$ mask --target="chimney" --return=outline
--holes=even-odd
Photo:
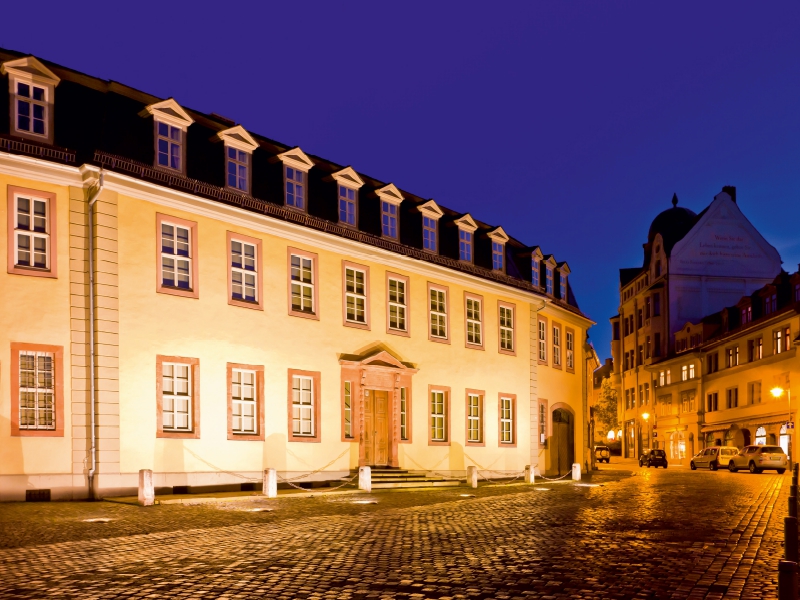
[[[735,186],[725,185],[727,186],[723,186],[722,191],[726,193],[730,196],[734,203],[736,203],[736,188]]]

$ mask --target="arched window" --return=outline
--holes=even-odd
[[[789,436],[785,423],[780,430],[779,444],[785,453],[789,456],[789,448],[790,434]]]
[[[755,444],[757,445],[766,445],[766,431],[764,427],[760,427],[756,429]]]
[[[678,460],[685,458],[686,451],[685,444],[684,432],[680,431],[676,431],[671,434],[669,447],[670,453],[670,458]]]

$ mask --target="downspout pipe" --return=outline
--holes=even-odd
[[[103,189],[104,181],[104,172],[100,169],[98,184],[89,200],[88,207],[88,259],[89,281],[89,363],[90,375],[89,379],[90,395],[90,468],[88,472],[88,500],[96,500],[94,481],[97,463],[96,456],[96,373],[95,338],[95,300],[94,277],[94,206]]]

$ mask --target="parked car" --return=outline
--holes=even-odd
[[[668,463],[665,451],[660,449],[653,449],[649,450],[645,449],[639,457],[639,467],[647,466],[648,468],[652,466],[656,467],[661,466],[666,469],[668,467]]]
[[[725,446],[719,447],[713,446],[701,451],[692,458],[690,462],[690,467],[693,471],[698,468],[707,468],[714,470],[728,466],[732,457],[739,453],[739,448]]]
[[[609,463],[610,459],[610,448],[607,446],[595,446],[594,449],[595,457],[598,462],[602,462]]]
[[[730,461],[728,467],[731,472],[736,472],[740,469],[747,469],[752,473],[761,473],[765,470],[776,470],[778,474],[783,474],[788,466],[788,459],[782,448],[778,446],[754,445],[756,446],[746,446]]]

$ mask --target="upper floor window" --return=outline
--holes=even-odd
[[[719,410],[718,399],[718,392],[714,392],[712,393],[708,393],[707,398],[707,412],[711,412]]]
[[[681,380],[683,381],[687,381],[688,379],[688,367],[689,366],[685,365],[681,367]]]
[[[16,130],[46,137],[47,109],[47,88],[27,83],[17,82],[16,120]]]
[[[493,270],[498,270],[502,271],[504,268],[504,244],[492,241],[492,262]]]
[[[547,325],[545,321],[539,319],[538,326],[538,360],[541,362],[547,362],[547,354],[546,350],[547,346],[547,341],[546,337]]]
[[[658,260],[655,262],[654,277],[657,278],[661,276],[661,262],[662,261]]]
[[[561,331],[559,326],[554,325],[552,330],[553,356],[553,366],[561,366]]]
[[[532,260],[532,285],[537,288],[540,287],[540,260],[534,257]]]
[[[429,307],[430,333],[431,338],[447,339],[447,310],[446,291],[442,289],[431,287],[429,291],[430,301]]]
[[[473,236],[472,232],[461,229],[459,229],[459,259],[463,261],[472,262],[473,248]]]
[[[553,293],[553,289],[554,281],[553,282],[554,275],[553,270],[550,266],[546,266],[546,293],[552,295]]]
[[[566,366],[568,370],[574,370],[574,332],[567,330],[566,333]]]
[[[442,390],[431,390],[431,413],[430,417],[431,421],[430,438],[432,442],[446,442],[449,428],[447,423],[448,419],[446,396],[446,392]]]
[[[719,357],[718,353],[714,352],[714,353],[707,355],[707,369],[708,373],[713,373],[718,371],[718,357]]]
[[[14,231],[9,233],[14,238],[14,266],[46,270],[50,268],[51,229],[52,219],[49,198],[23,194],[10,190],[11,214],[15,215],[14,224]]]
[[[339,222],[346,225],[355,226],[356,224],[356,208],[357,190],[352,189],[342,185],[338,185],[339,215]]]
[[[777,330],[773,332],[773,354],[779,354],[788,350],[791,342],[791,337],[790,328],[786,328],[781,330]]]
[[[231,401],[232,405],[231,416],[231,426],[233,434],[258,434],[257,420],[258,416],[257,396],[256,391],[257,383],[256,370],[231,369]]]
[[[653,316],[660,316],[660,295],[659,293],[655,293],[652,297],[653,303]]]
[[[157,134],[157,165],[180,171],[182,171],[183,159],[183,133],[181,129],[163,122],[156,122]]]
[[[438,247],[437,238],[437,220],[433,218],[423,215],[423,248],[431,252],[437,252]]]
[[[397,205],[391,203],[386,201],[381,201],[381,213],[382,235],[396,240],[398,236],[398,222],[397,213],[398,209]]]
[[[501,352],[514,352],[514,310],[512,306],[501,305],[499,307],[500,348]]]
[[[231,295],[233,299],[254,302],[258,301],[256,245],[235,239],[231,239],[230,243],[231,263]]]
[[[647,296],[645,299],[644,315],[646,320],[651,318],[651,297]]]
[[[249,192],[249,171],[250,155],[245,152],[229,146],[227,149],[227,186],[234,189],[244,192]]]
[[[407,305],[406,298],[407,280],[391,277],[388,278],[388,300],[389,322],[389,329],[404,332],[408,331],[407,322]]]
[[[296,254],[291,254],[291,271],[290,275],[291,285],[291,308],[293,312],[313,314],[315,311],[315,277],[314,260],[311,256],[307,256]]]
[[[660,371],[659,374],[658,379],[658,383],[659,387],[664,387],[667,383],[666,376],[666,372],[664,371]]]
[[[514,399],[510,397],[501,397],[499,401],[500,405],[500,444],[513,444],[515,440],[514,437]]]
[[[191,228],[164,221],[161,225],[161,264],[162,286],[190,290],[192,286],[192,272],[191,263],[193,258],[191,251]]]
[[[284,166],[285,178],[285,202],[287,206],[293,207],[304,211],[306,207],[306,173],[296,168],[288,166]]]
[[[560,279],[560,295],[559,297],[563,300],[567,300],[567,280],[566,275],[561,274]]]
[[[53,108],[55,89],[61,80],[35,57],[29,56],[0,64],[0,74],[8,76],[10,100],[10,134],[53,144]]]
[[[482,335],[482,303],[480,298],[468,296],[466,299],[466,322],[467,344],[473,346],[483,346]]]
[[[470,392],[467,396],[467,443],[480,444],[483,440],[483,425],[482,421],[483,415],[483,397],[479,394]]]
[[[728,348],[726,351],[726,357],[727,367],[730,368],[739,365],[739,351],[738,347]]]
[[[20,430],[56,430],[56,384],[54,352],[39,352],[32,350],[21,350],[19,354],[19,421],[18,426]]]
[[[345,268],[345,320],[350,323],[361,324],[367,324],[367,276],[366,271],[349,266]]]
[[[800,283],[796,283],[794,287],[794,301],[796,302],[800,302]]]
[[[292,375],[292,432],[293,436],[314,437],[317,425],[316,422],[314,378],[309,376]]]

